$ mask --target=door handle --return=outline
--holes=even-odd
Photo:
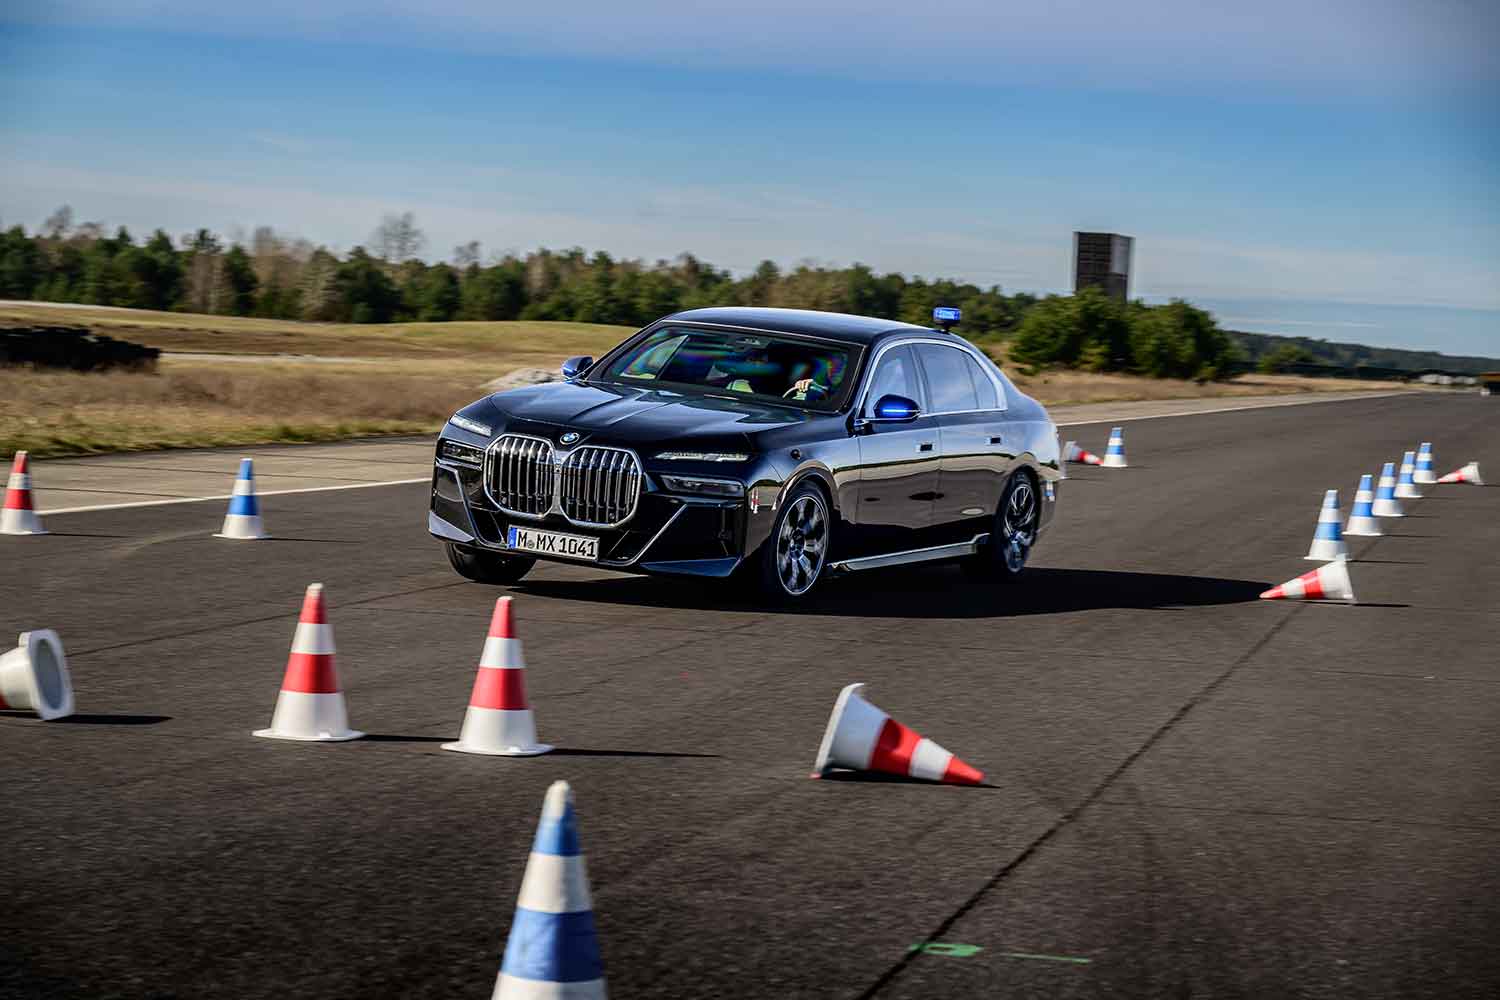
[[[992,445],[998,445],[1003,443],[1003,436],[999,435],[991,435],[988,440],[988,443]]]
[[[921,452],[931,452],[934,446],[932,442],[924,442],[919,444],[918,449]]]

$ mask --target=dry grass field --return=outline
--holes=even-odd
[[[627,328],[568,323],[508,322],[417,323],[368,326],[306,323],[91,307],[0,304],[0,325],[74,324],[173,353],[153,373],[84,374],[0,368],[0,456],[23,447],[41,456],[181,447],[337,440],[346,437],[434,432],[454,410],[482,394],[482,383],[521,367],[554,368],[569,355],[602,353],[630,332]],[[1066,372],[1026,376],[1011,372],[1020,388],[1048,404],[1370,389],[1371,383],[1283,376],[1246,376],[1226,384]]]

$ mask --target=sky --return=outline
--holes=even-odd
[[[7,0],[0,8],[0,223],[35,227],[61,203],[79,218],[178,235],[203,225],[229,235],[265,225],[343,250],[367,241],[383,213],[413,211],[429,238],[429,258],[474,238],[490,253],[576,245],[649,260],[686,252],[741,272],[763,259],[871,267],[1038,292],[1067,290],[1073,229],[1121,231],[1137,238],[1132,291],[1154,302],[1178,295],[1210,306],[1233,327],[1467,353],[1500,353],[1500,39],[1500,5],[1490,0],[1261,0],[1254,4],[1190,0],[940,0],[882,8],[876,0],[764,0],[751,6],[652,0],[515,5],[477,0],[266,0],[225,15],[186,0]]]

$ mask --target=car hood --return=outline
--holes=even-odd
[[[621,443],[655,443],[679,437],[745,439],[758,432],[804,423],[814,415],[789,407],[773,406],[755,402],[618,386],[561,382],[536,385],[494,394],[488,401],[507,418],[506,429],[521,429],[527,423],[569,428],[588,436]]]

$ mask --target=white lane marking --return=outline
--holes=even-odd
[[[37,512],[43,516],[96,511],[227,500],[232,498],[231,494],[133,502],[52,509],[42,509]],[[256,493],[258,497],[346,490],[430,482],[430,477],[420,478],[319,487],[263,491]]]
[[[1120,414],[1089,420],[1055,424],[1058,427],[1074,427],[1121,421],[1126,422],[1150,419],[1191,416],[1300,405],[1309,405],[1386,398],[1396,396],[1415,396],[1416,392],[1407,390],[1372,394],[1358,394],[1329,398],[1292,400],[1281,402],[1249,403],[1245,405],[1134,416]]]

